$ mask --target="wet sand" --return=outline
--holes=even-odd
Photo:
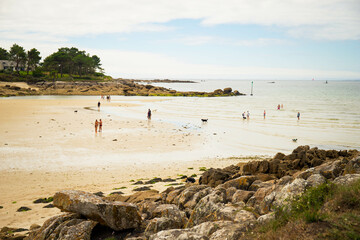
[[[0,227],[5,226],[29,228],[32,223],[41,224],[48,218],[60,212],[57,208],[44,209],[45,204],[32,204],[35,199],[53,196],[56,191],[64,189],[75,189],[93,192],[101,191],[108,194],[119,188],[126,194],[133,193],[134,186],[130,180],[149,179],[156,177],[167,178],[177,178],[179,174],[190,175],[195,174],[200,175],[199,167],[223,167],[238,163],[240,159],[204,159],[194,161],[193,151],[203,145],[206,140],[204,136],[190,129],[184,130],[172,124],[154,120],[146,121],[146,104],[159,100],[145,99],[136,102],[126,99],[114,102],[110,102],[93,97],[74,97],[70,98],[51,99],[11,98],[0,100],[0,169],[0,207]],[[127,117],[112,116],[102,110],[102,106],[124,109],[135,107],[141,107],[144,105],[144,120]],[[103,119],[103,132],[95,134],[94,129],[94,120]],[[167,183],[155,183],[152,188],[162,191],[167,188]],[[22,212],[15,212],[22,206],[30,207],[32,211]],[[96,106],[99,99],[101,103],[100,111]],[[156,112],[152,115],[156,119]]]

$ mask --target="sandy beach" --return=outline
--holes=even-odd
[[[245,161],[245,159],[205,159],[194,161],[194,157],[187,159],[186,155],[191,154],[193,150],[206,143],[206,138],[200,134],[190,129],[184,130],[175,125],[156,120],[156,111],[153,115],[154,120],[150,121],[146,120],[147,103],[161,100],[143,99],[134,103],[126,98],[122,101],[108,102],[97,97],[74,97],[72,98],[14,98],[0,99],[0,152],[1,156],[0,173],[0,207],[0,226],[5,226],[29,228],[32,223],[42,224],[48,217],[59,213],[58,208],[42,208],[47,204],[36,204],[32,203],[35,199],[53,196],[55,192],[64,189],[75,189],[93,192],[103,191],[107,195],[119,187],[124,194],[132,194],[135,187],[130,180],[151,179],[155,177],[168,178],[179,178],[180,174],[186,175],[201,174],[199,167],[223,167]],[[135,107],[140,107],[144,105],[144,120],[134,118],[113,116],[103,111],[103,107],[111,107],[125,109]],[[94,121],[101,118],[104,123],[103,132],[95,134],[94,127]],[[166,183],[155,183],[152,188],[162,191],[168,187]],[[22,206],[30,207],[32,211],[22,212],[15,212]],[[182,161],[166,157],[174,154],[179,157]],[[101,108],[97,108],[97,101],[101,101]]]

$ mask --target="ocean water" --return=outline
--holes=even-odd
[[[169,160],[180,161],[185,159],[190,160],[260,155],[272,156],[278,152],[289,153],[299,145],[308,145],[325,149],[360,149],[360,81],[329,81],[327,85],[322,81],[277,81],[270,83],[272,81],[253,81],[253,96],[250,96],[251,86],[251,81],[207,80],[194,83],[158,83],[152,84],[181,91],[211,91],[228,87],[246,94],[245,96],[227,97],[164,97],[112,96],[112,102],[123,102],[136,103],[137,106],[125,108],[102,106],[101,112],[120,119],[124,117],[145,120],[148,108],[153,112],[152,121],[162,121],[174,124],[173,131],[177,132],[181,131],[202,136],[204,140],[196,144],[196,148],[181,152],[170,152],[165,154],[153,153],[125,155],[127,154],[116,154],[116,161],[123,159],[137,160],[142,159]],[[80,98],[98,100],[99,96],[33,96],[31,97],[15,97],[20,98],[62,99],[67,98],[75,99]],[[243,120],[241,114],[250,111],[250,119]],[[283,104],[283,109],[277,110],[277,104]],[[207,123],[201,122],[202,118],[209,119]],[[299,111],[301,115],[300,120],[296,119]],[[262,117],[265,109],[267,118]],[[291,139],[297,139],[296,143]]]
[[[228,87],[246,94],[246,96],[205,98],[189,97],[159,98],[163,101],[149,102],[144,106],[133,108],[124,114],[129,114],[135,117],[144,118],[147,108],[153,109],[153,120],[171,122],[186,130],[190,129],[206,136],[206,142],[201,150],[201,155],[205,157],[223,157],[257,155],[272,155],[280,151],[286,153],[290,152],[299,145],[308,145],[326,149],[360,149],[360,81],[329,81],[327,85],[324,81],[274,81],[253,81],[253,96],[250,96],[251,86],[251,81],[207,80],[194,83],[156,83],[152,85],[165,87],[181,91],[211,91]],[[250,111],[250,119],[243,121],[241,113]],[[283,109],[277,110],[277,104],[283,104]],[[207,123],[202,123],[201,118],[209,119]],[[299,111],[301,115],[300,120],[296,119]],[[262,117],[265,109],[267,118]],[[114,97],[113,100],[122,99]],[[291,139],[297,139],[296,143]]]

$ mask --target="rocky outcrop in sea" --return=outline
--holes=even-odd
[[[55,194],[53,204],[66,213],[48,219],[41,227],[33,228],[25,239],[130,239],[170,240],[181,239],[240,239],[248,231],[259,225],[266,223],[275,217],[273,209],[302,194],[311,187],[317,186],[327,181],[337,184],[346,184],[360,178],[360,161],[359,152],[355,150],[323,150],[306,146],[300,146],[288,155],[277,153],[273,159],[249,162],[242,167],[233,165],[222,169],[210,169],[203,174],[197,183],[188,183],[184,186],[176,187],[170,187],[161,193],[154,190],[138,192],[131,196],[125,197],[117,194],[106,197],[101,197],[83,191],[67,190],[61,191]]]

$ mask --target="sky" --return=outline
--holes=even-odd
[[[0,46],[8,50],[15,42],[28,50],[36,47],[44,58],[62,47],[76,47],[100,58],[106,74],[116,78],[155,79],[181,79],[302,80],[360,80],[360,0],[104,0],[100,1],[86,0],[0,0]]]

